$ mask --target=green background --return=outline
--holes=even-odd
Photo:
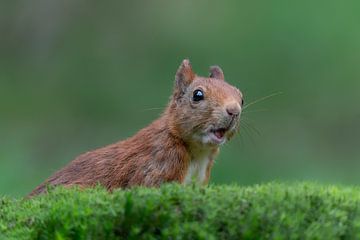
[[[116,1],[95,1],[15,0],[1,2],[0,10],[0,193],[22,197],[52,173],[83,152],[112,143],[130,136],[159,116],[171,94],[175,72],[182,59],[190,57],[194,70],[200,75],[207,75],[209,65],[218,64],[223,68],[227,81],[241,89],[247,103],[274,93],[283,93],[245,109],[240,135],[223,147],[212,173],[211,183],[237,183],[245,185],[276,180],[314,180],[323,182],[356,184],[360,182],[360,66],[360,1]]]

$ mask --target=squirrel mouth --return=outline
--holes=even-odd
[[[214,129],[210,131],[212,136],[212,141],[216,144],[220,144],[224,143],[225,139],[225,133],[226,133],[228,129],[224,128],[220,128],[218,129]]]
[[[217,138],[222,139],[224,137],[226,130],[225,128],[219,128],[221,129],[217,129],[212,131]]]

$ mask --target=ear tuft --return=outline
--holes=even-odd
[[[190,62],[189,59],[184,59],[178,69],[176,75],[176,80],[188,81],[190,82],[194,79],[195,75],[192,70],[192,67]]]
[[[186,89],[191,83],[194,79],[196,75],[195,74],[192,69],[189,59],[184,59],[178,69],[176,73],[175,80],[175,90],[174,94],[176,98],[178,98],[182,96]]]
[[[218,66],[214,65],[216,66],[211,66],[209,72],[210,70],[210,78],[214,78],[222,80],[224,80],[224,75],[222,69]]]

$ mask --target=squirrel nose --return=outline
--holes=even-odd
[[[233,117],[234,117],[238,116],[240,112],[240,108],[239,104],[235,103],[231,104],[227,106],[226,105],[226,110],[228,114],[229,115]]]

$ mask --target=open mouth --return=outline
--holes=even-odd
[[[225,140],[225,135],[228,130],[229,129],[224,128],[220,128],[218,129],[214,129],[210,131],[211,135],[211,137],[214,143],[219,144],[223,143]]]

